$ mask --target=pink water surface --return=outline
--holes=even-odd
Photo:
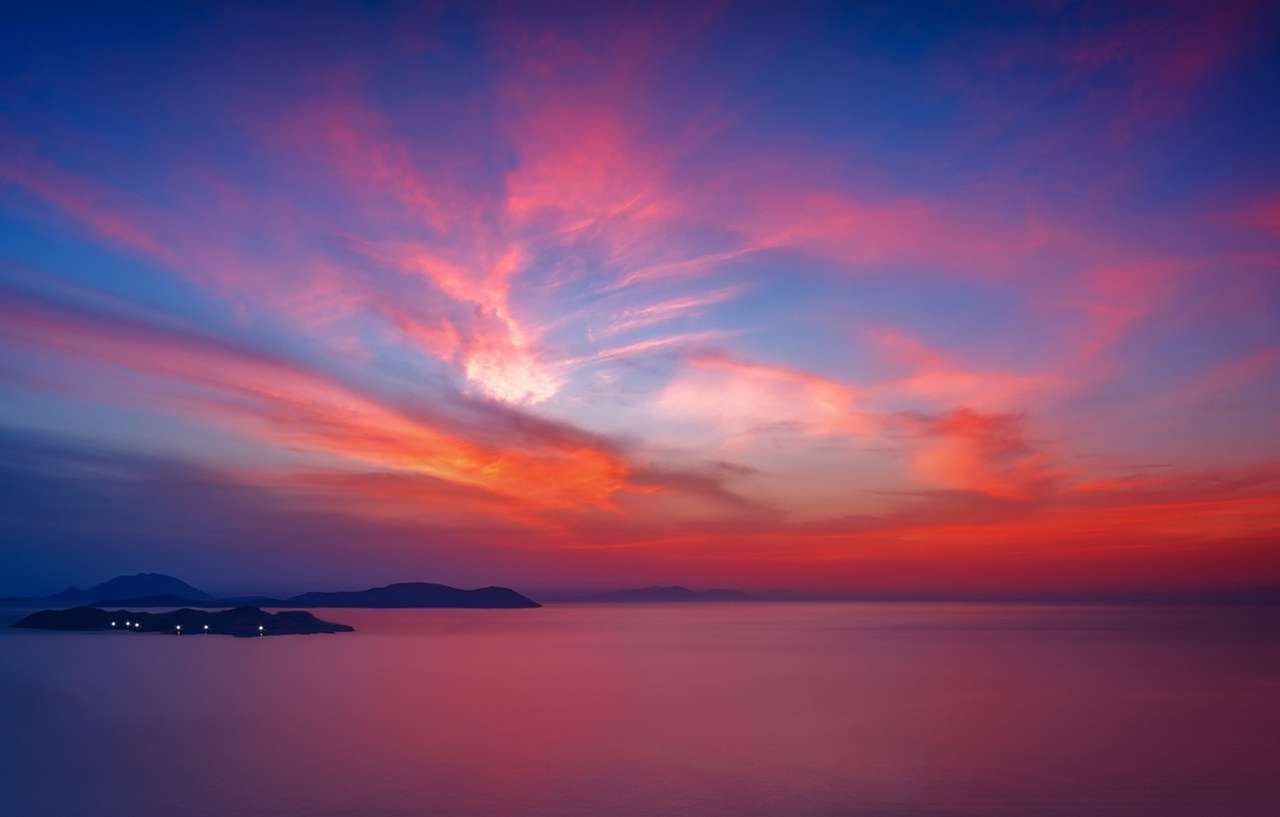
[[[357,628],[354,634],[241,640],[214,636],[46,633],[8,630],[0,635],[0,770],[5,816],[304,817],[435,815],[885,815],[1122,815],[1270,817],[1280,813],[1280,636],[1275,612],[1251,608],[860,604],[708,604],[704,605],[567,605],[516,611],[316,611]]]

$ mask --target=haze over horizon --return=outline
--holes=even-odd
[[[1261,3],[978,6],[924,15],[908,4],[784,12],[692,3],[666,12],[475,10],[187,8],[87,10],[69,27],[64,10],[15,10],[0,39],[0,395],[0,596],[89,585],[122,573],[159,570],[215,592],[277,592],[366,587],[408,580],[535,590],[670,585],[842,595],[1030,595],[1233,591],[1280,584],[1280,112],[1277,9]]]

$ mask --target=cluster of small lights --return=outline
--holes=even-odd
[[[124,629],[140,629],[142,623],[128,620],[123,622]],[[174,626],[176,634],[181,635],[183,629],[181,623]],[[260,635],[265,635],[265,625],[259,624],[257,628]],[[210,627],[207,623],[201,626],[206,635],[210,631]],[[109,623],[112,628],[116,628],[120,622],[113,620]]]

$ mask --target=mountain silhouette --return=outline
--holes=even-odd
[[[19,607],[47,606],[56,607],[97,606],[112,604],[145,608],[169,607],[222,608],[250,606],[283,608],[296,607],[406,608],[491,608],[512,609],[541,607],[539,603],[509,588],[489,587],[467,590],[436,583],[408,582],[355,591],[311,592],[289,597],[251,596],[216,598],[176,578],[159,574],[148,573],[117,577],[86,590],[72,588],[50,596],[0,599],[0,606]]]
[[[201,600],[211,598],[208,594],[175,577],[156,573],[137,573],[139,574],[118,576],[85,590],[73,587],[46,598],[51,602],[113,602],[119,600],[139,597],[162,596],[193,600]]]
[[[541,605],[516,591],[502,587],[487,587],[471,590],[464,590],[446,585],[409,581],[361,591],[339,592],[311,592],[289,598],[283,606],[322,607],[407,608],[535,608]]]

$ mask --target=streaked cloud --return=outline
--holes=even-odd
[[[1277,180],[1257,117],[1267,7],[1174,7],[1018,8],[999,31],[958,13],[909,49],[853,47],[862,12],[837,25],[706,5],[674,17],[606,9],[573,20],[542,9],[474,8],[451,23],[412,11],[322,16],[282,62],[251,25],[172,45],[187,54],[170,75],[141,76],[103,41],[89,46],[118,72],[22,75],[12,85],[13,110],[0,124],[0,326],[3,423],[49,500],[115,491],[133,508],[171,472],[191,496],[206,489],[269,537],[296,519],[310,532],[333,522],[372,557],[403,566],[417,545],[473,576],[502,558],[529,575],[584,582],[630,578],[846,588],[1049,588],[1244,582],[1278,577],[1275,407],[1280,400]],[[152,101],[146,117],[120,118],[138,93]],[[25,439],[35,428],[68,432],[77,442]],[[23,520],[54,542],[63,521]],[[181,521],[158,511],[147,541]],[[66,477],[88,460],[103,481]],[[405,31],[433,45],[405,47]]]

